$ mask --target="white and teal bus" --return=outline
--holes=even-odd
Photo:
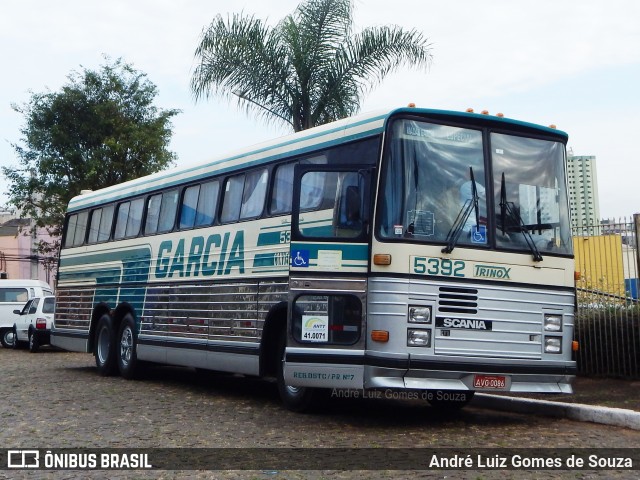
[[[464,404],[478,391],[570,393],[576,366],[572,356],[575,304],[574,268],[566,180],[566,134],[555,129],[485,114],[410,108],[353,117],[284,137],[191,167],[162,172],[75,197],[69,204],[60,256],[53,344],[67,350],[93,353],[99,373],[134,378],[143,361],[275,378],[284,404],[293,411],[306,409],[319,389],[419,395],[437,405]]]

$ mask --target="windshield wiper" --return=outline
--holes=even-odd
[[[478,205],[479,199],[474,175],[473,168],[469,166],[472,191],[472,198],[466,200],[458,214],[452,226],[447,235],[446,239],[447,245],[442,249],[442,253],[451,253],[455,247],[465,225],[472,211],[475,210],[476,224],[478,227],[479,223],[479,209]]]
[[[501,229],[504,236],[506,229],[506,219],[507,215],[518,224],[518,228],[514,231],[522,233],[529,248],[532,253],[534,261],[538,262],[543,260],[543,258],[536,246],[532,236],[523,220],[513,202],[507,201],[505,182],[505,175],[503,171],[501,179],[500,207],[501,209]]]

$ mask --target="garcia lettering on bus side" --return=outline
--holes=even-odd
[[[241,275],[245,272],[244,243],[244,231],[238,230],[231,242],[231,233],[227,232],[223,234],[212,234],[207,237],[195,236],[190,239],[181,239],[176,242],[169,240],[161,242],[156,261],[155,274],[156,278],[189,277],[224,275],[229,275],[235,267]]]

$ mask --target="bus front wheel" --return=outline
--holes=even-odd
[[[110,315],[103,313],[98,322],[95,337],[94,348],[95,362],[99,373],[103,376],[110,376],[116,373],[117,366],[116,361],[116,343],[115,334],[113,326],[113,321]]]
[[[295,387],[286,384],[284,377],[285,354],[286,344],[286,333],[282,333],[279,344],[278,353],[277,382],[279,394],[282,401],[286,408],[295,412],[301,412],[308,411],[312,406],[314,394],[314,389],[307,387]]]

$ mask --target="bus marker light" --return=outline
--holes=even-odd
[[[483,110],[482,109],[481,114],[486,115],[490,114],[489,113],[489,111],[487,110]]]
[[[572,340],[572,351],[577,352],[579,349],[579,342],[574,340],[573,342]]]
[[[389,341],[389,333],[388,331],[380,330],[373,330],[371,333],[371,339],[374,341],[381,342],[385,342],[385,343]]]
[[[415,108],[416,106],[416,104],[412,102],[408,104],[408,107],[411,108]]]
[[[472,108],[467,108],[466,111],[468,113],[474,113],[474,109]]]
[[[375,254],[373,260],[375,265],[390,265],[391,263],[391,255],[389,254]]]
[[[574,274],[574,279],[575,281],[579,281],[581,278],[581,272],[577,271],[575,271]]]
[[[496,114],[497,117],[502,118],[504,117],[504,114],[499,112],[499,113]]]
[[[551,129],[555,129],[557,128],[555,124],[550,124],[552,125],[549,125],[550,130]]]

